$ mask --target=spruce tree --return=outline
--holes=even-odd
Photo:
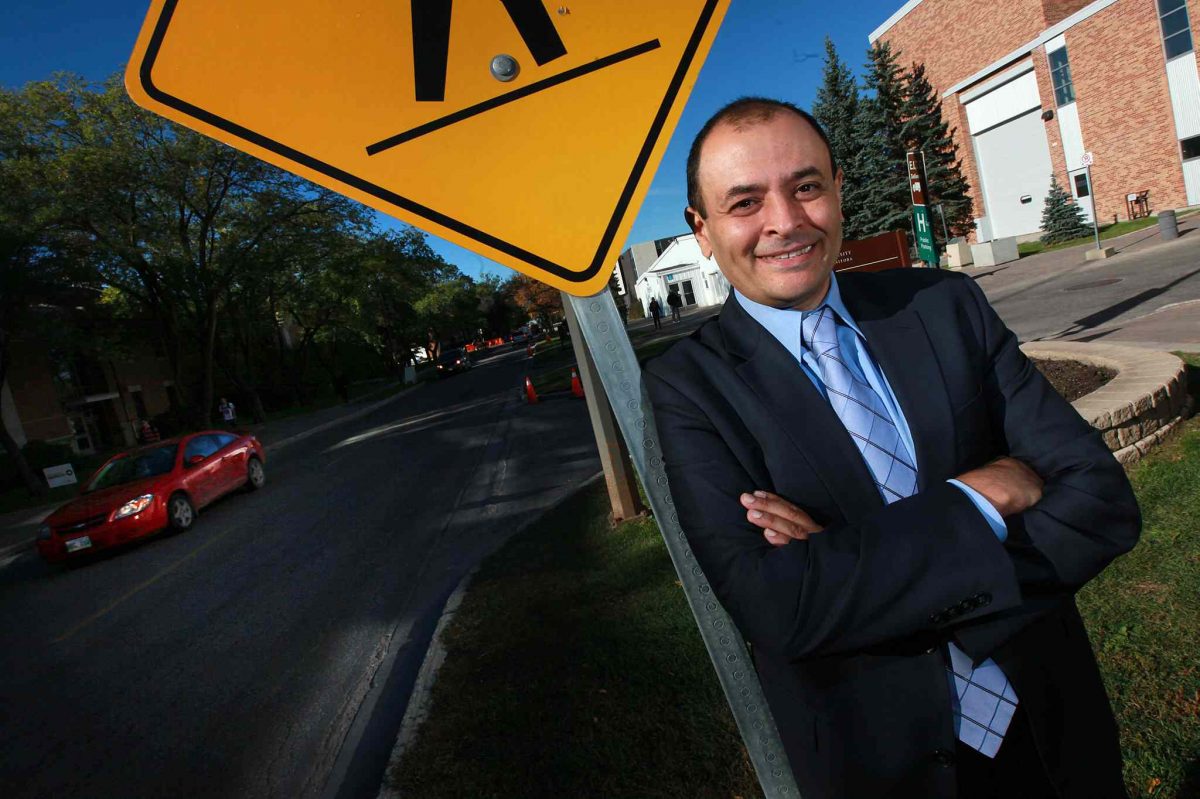
[[[855,170],[858,147],[854,126],[859,104],[859,90],[856,80],[847,65],[839,58],[832,40],[827,36],[825,40],[825,57],[821,84],[811,111],[827,134],[834,160],[843,173],[842,210],[847,219],[843,232],[846,238],[860,238],[860,233],[851,222],[859,202],[862,184]]]
[[[927,195],[931,204],[940,204],[951,235],[966,236],[973,227],[972,203],[969,194],[969,185],[962,172],[962,166],[953,137],[953,131],[943,119],[941,103],[928,78],[923,64],[915,64],[905,77],[905,96],[900,108],[901,134],[906,150],[923,150],[925,157]]]
[[[889,43],[877,42],[869,49],[864,80],[865,95],[860,100],[853,127],[858,150],[853,159],[853,170],[860,188],[854,207],[847,210],[847,227],[861,238],[893,230],[910,230],[911,198],[908,185],[905,148],[900,125],[904,88],[901,71]]]
[[[1058,183],[1056,178],[1052,173],[1050,188],[1045,200],[1041,226],[1043,230],[1041,241],[1048,245],[1083,237],[1091,232],[1085,220],[1082,209],[1072,199],[1070,193]]]

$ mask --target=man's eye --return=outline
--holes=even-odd
[[[732,207],[734,209],[744,210],[752,207],[758,201],[754,198],[745,198],[735,203]]]
[[[797,192],[802,194],[807,193],[812,193],[818,191],[820,187],[818,183],[805,183],[797,187]]]

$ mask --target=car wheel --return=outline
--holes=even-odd
[[[249,490],[253,491],[261,489],[265,484],[266,478],[265,469],[261,461],[257,457],[252,457],[248,460],[247,467],[247,486]]]
[[[180,532],[188,530],[194,523],[196,516],[194,507],[186,495],[182,493],[175,493],[168,502],[168,516],[170,528],[175,531]]]

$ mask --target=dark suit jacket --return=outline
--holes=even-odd
[[[977,663],[991,655],[1005,671],[1030,719],[1039,751],[1064,797],[1122,796],[1116,728],[1072,594],[1136,541],[1141,521],[1128,481],[1099,436],[1042,378],[970,278],[932,270],[909,269],[839,277],[842,296],[894,391],[912,431],[919,474],[918,494],[885,506],[859,453],[839,419],[789,353],[731,297],[719,316],[647,366],[646,373],[676,507],[692,548],[721,601],[754,648],[760,678],[804,799],[827,797],[952,797],[956,794],[951,703],[941,644],[952,637]],[[1008,519],[1009,539],[1002,545],[964,493],[945,481],[1007,453],[1031,465],[1046,481],[1043,498],[1033,509]],[[739,493],[767,489],[803,507],[825,531],[774,549],[746,519]]]

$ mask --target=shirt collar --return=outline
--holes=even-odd
[[[780,309],[758,303],[748,298],[735,288],[734,295],[743,308],[748,313],[791,351],[799,346],[801,322],[805,314],[817,311],[797,311],[793,309]],[[821,304],[829,306],[837,315],[841,321],[862,338],[863,334],[842,300],[836,274],[831,278],[829,290]]]

